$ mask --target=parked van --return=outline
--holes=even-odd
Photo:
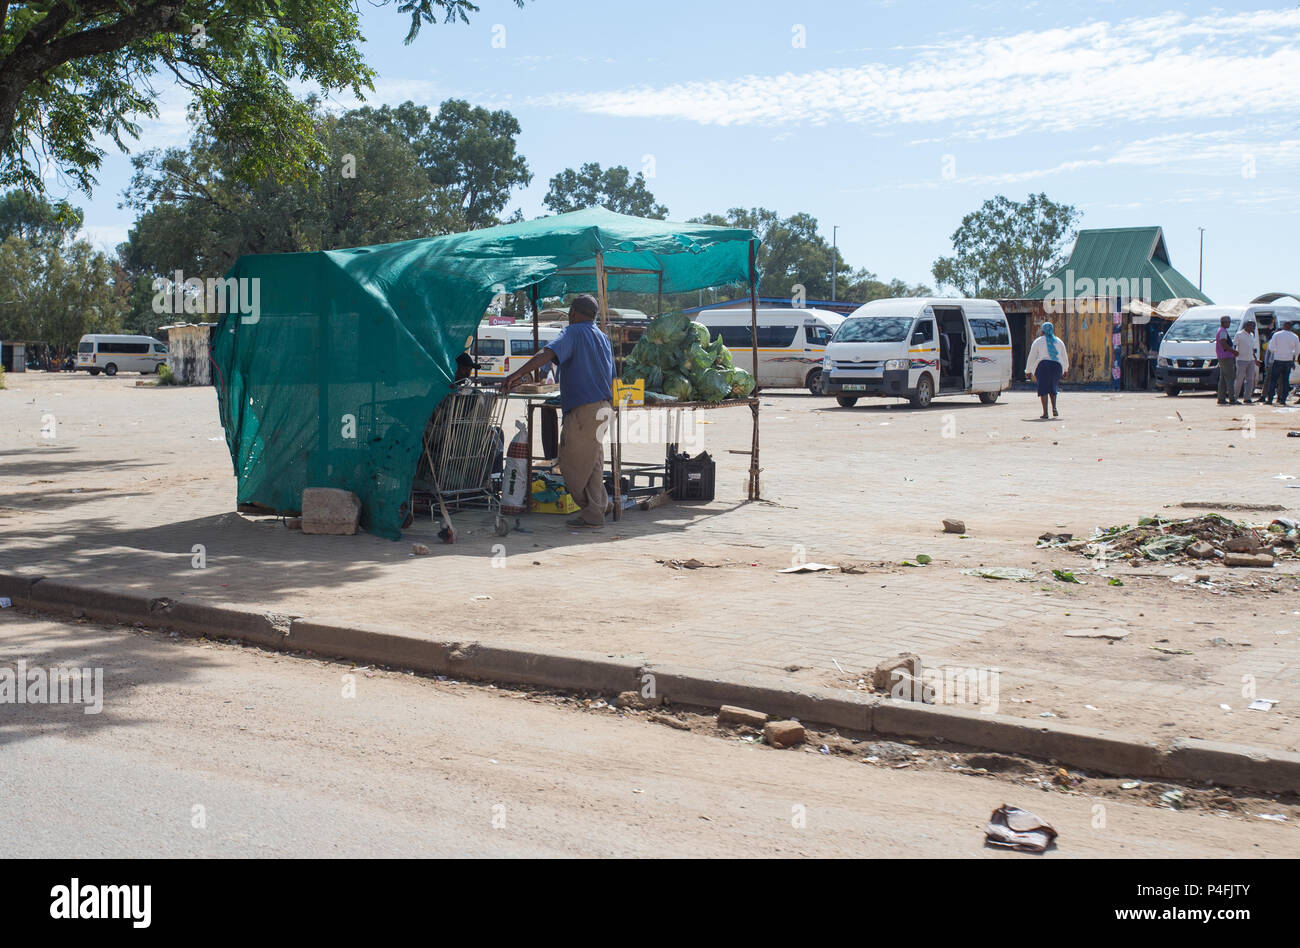
[[[840,406],[851,407],[862,396],[891,396],[909,399],[914,407],[927,407],[936,395],[976,394],[985,405],[995,403],[1001,391],[1012,386],[1012,344],[1008,322],[998,302],[986,300],[918,298],[873,300],[854,311],[839,326],[827,347],[823,370],[825,392],[835,395]]]
[[[785,388],[807,388],[814,394],[822,394],[822,365],[827,343],[845,318],[839,314],[825,310],[798,308],[758,308],[757,313],[759,368],[754,372],[751,336],[752,314],[749,308],[702,310],[693,319],[707,328],[712,336],[721,336],[725,345],[731,350],[734,365],[755,374],[758,386],[764,389]]]
[[[480,365],[477,378],[484,381],[501,381],[515,368],[519,367],[534,354],[532,324],[511,325],[481,325],[471,354]],[[560,327],[541,325],[538,329],[538,336],[542,345],[556,338],[562,331]]]
[[[1259,355],[1262,361],[1266,353],[1267,339],[1275,328],[1300,320],[1300,306],[1268,304],[1241,305],[1200,305],[1192,307],[1179,316],[1166,332],[1159,346],[1156,370],[1157,383],[1170,396],[1176,396],[1183,390],[1217,390],[1219,378],[1215,339],[1223,316],[1230,316],[1229,332],[1233,337],[1240,328],[1247,313],[1256,324],[1257,338],[1261,340]],[[1292,373],[1292,385],[1300,378],[1300,365]]]
[[[90,375],[96,376],[102,371],[110,377],[122,371],[146,374],[156,373],[167,360],[167,345],[152,337],[141,335],[90,334],[80,337],[75,368],[88,371]]]

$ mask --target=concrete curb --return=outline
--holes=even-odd
[[[1272,792],[1300,792],[1300,753],[1177,737],[1166,747],[1142,737],[1058,723],[1041,723],[969,709],[905,702],[836,689],[795,685],[781,678],[754,675],[725,675],[669,663],[649,663],[601,654],[435,639],[381,626],[356,626],[345,621],[256,612],[231,606],[128,593],[111,593],[35,576],[0,573],[0,596],[8,596],[16,606],[229,639],[284,651],[307,651],[325,657],[392,666],[460,678],[612,694],[644,690],[670,703],[715,709],[728,703],[803,722],[885,737],[944,741],[972,748],[1051,760],[1100,774],[1200,782]]]

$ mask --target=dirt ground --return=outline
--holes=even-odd
[[[699,857],[719,856],[924,857],[1010,859],[1287,857],[1295,852],[1297,803],[1230,792],[1088,778],[1006,755],[972,754],[811,732],[806,744],[783,751],[763,745],[749,729],[717,728],[713,715],[627,710],[595,697],[492,687],[230,646],[224,643],[27,614],[15,609],[0,613],[0,663],[103,669],[102,710],[95,715],[65,704],[0,705],[0,821],[23,830],[2,835],[0,857],[377,857],[466,856]],[[1062,834],[1041,857],[985,845],[988,815],[1005,802],[1030,810]],[[52,787],[49,774],[77,774]]]
[[[670,504],[579,536],[554,517],[531,515],[502,540],[482,512],[459,514],[456,545],[437,543],[437,524],[422,519],[397,544],[370,536],[316,537],[234,513],[234,480],[211,389],[136,387],[136,378],[10,374],[0,405],[0,568],[303,615],[327,616],[465,638],[569,648],[851,688],[866,688],[875,663],[904,650],[919,653],[927,669],[987,676],[1001,714],[1060,720],[1167,740],[1181,735],[1300,750],[1300,561],[1282,557],[1272,569],[1229,569],[1218,560],[1098,562],[1067,546],[1037,548],[1043,532],[1086,538],[1099,528],[1215,512],[1261,526],[1300,511],[1300,440],[1285,435],[1300,425],[1300,411],[1263,406],[1219,407],[1211,396],[1067,391],[1060,419],[1041,422],[1033,394],[1013,391],[992,407],[971,398],[938,401],[927,412],[880,400],[841,410],[832,399],[785,391],[762,395],[763,502],[743,503],[746,457],[728,452],[749,445],[748,410],[701,412],[694,433],[718,461],[717,500],[705,505]],[[1010,566],[1034,571],[1022,581],[987,579],[963,571]],[[804,559],[857,570],[783,575],[778,571]],[[664,561],[692,559],[717,568],[675,569]],[[943,533],[944,517],[964,520],[966,534]],[[659,448],[638,444],[626,453],[652,460]],[[203,544],[207,564],[193,568],[193,545]],[[433,555],[411,556],[411,543],[427,543]],[[1276,700],[1269,710],[1248,710],[1255,698]]]

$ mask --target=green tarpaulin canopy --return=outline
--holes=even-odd
[[[594,208],[455,235],[337,251],[241,256],[226,277],[257,282],[244,285],[244,299],[258,299],[256,313],[227,312],[219,325],[213,352],[220,412],[238,483],[237,502],[260,504],[282,512],[298,512],[305,487],[336,487],[354,492],[362,502],[362,526],[380,536],[399,539],[425,425],[452,386],[455,365],[495,294],[537,287],[540,296],[596,291],[595,258],[602,253],[609,291],[676,293],[750,280],[751,230],[643,219]]]

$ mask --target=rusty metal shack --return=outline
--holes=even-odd
[[[217,327],[215,323],[185,323],[160,327],[159,332],[164,334],[168,350],[168,367],[182,384],[195,385],[213,385],[211,342]]]
[[[1067,382],[1077,384],[1108,384],[1118,388],[1144,390],[1154,385],[1153,364],[1161,337],[1172,321],[1151,315],[1150,308],[1169,300],[1185,300],[1190,305],[1212,302],[1194,283],[1172,267],[1162,228],[1158,226],[1081,230],[1067,261],[1022,299],[999,300],[1011,326],[1015,379],[1023,379],[1027,350],[1044,322],[1053,322],[1056,334],[1065,342],[1071,363]],[[1135,301],[1148,306],[1131,307]]]

